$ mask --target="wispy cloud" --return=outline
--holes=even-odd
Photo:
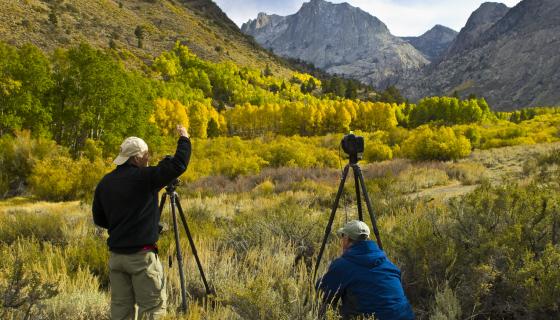
[[[389,28],[393,34],[399,36],[420,35],[438,23],[447,26],[458,31],[464,26],[470,14],[486,1],[482,0],[330,0],[334,3],[347,2],[368,12],[382,20]],[[273,13],[281,15],[289,15],[298,11],[304,0],[286,0],[282,1],[272,0],[214,0],[230,18],[240,25],[250,19],[254,19],[259,12]],[[500,1],[512,8],[521,0],[504,0]]]

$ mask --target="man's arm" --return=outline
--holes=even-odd
[[[109,224],[101,203],[99,196],[99,185],[98,185],[95,190],[93,203],[92,208],[93,217],[94,223],[100,227],[107,229],[109,228]]]
[[[171,159],[160,161],[157,166],[150,168],[150,177],[152,189],[160,189],[167,185],[186,171],[190,159],[192,147],[191,142],[186,131],[183,127],[178,128],[180,136],[177,145],[176,153]]]
[[[341,261],[338,259],[331,263],[328,270],[322,278],[320,278],[316,284],[316,289],[323,293],[323,302],[327,304],[331,304],[335,305],[338,301],[341,296],[344,289],[343,287],[344,277],[343,270],[345,269],[341,265]]]

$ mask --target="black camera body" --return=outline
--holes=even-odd
[[[341,141],[341,146],[344,152],[348,154],[351,163],[357,163],[362,157],[364,150],[364,138],[361,136],[357,136],[352,133],[345,135]]]

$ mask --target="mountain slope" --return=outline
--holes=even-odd
[[[450,56],[457,54],[472,47],[480,36],[502,18],[506,15],[510,8],[503,4],[491,2],[487,2],[482,4],[479,8],[472,13],[467,22],[464,28],[461,29],[454,42],[450,47],[447,55]]]
[[[560,103],[560,30],[560,0],[523,0],[473,41],[458,54],[450,54],[439,63],[425,68],[420,72],[402,77],[395,84],[409,97],[415,100],[427,95],[438,95],[451,94],[456,91],[463,95],[474,94],[485,97],[496,110],[509,110],[521,107],[555,105]],[[459,34],[458,39],[463,37]]]
[[[353,7],[346,3],[334,4],[321,0],[313,0],[303,5],[297,13],[286,17],[272,15],[260,14],[256,20],[251,20],[242,26],[242,32],[251,35],[262,45],[273,50],[278,55],[304,60],[332,74],[337,74],[357,79],[367,83],[379,86],[389,77],[406,70],[417,69],[428,62],[420,52],[400,38],[393,36],[383,22],[358,8]]]
[[[210,0],[173,1],[169,0],[71,0],[46,1],[32,0],[23,1],[0,0],[0,40],[17,45],[31,43],[47,51],[51,51],[59,47],[65,47],[85,42],[100,48],[114,47],[121,50],[121,55],[126,56],[127,51],[145,61],[163,51],[172,48],[175,42],[179,41],[189,46],[193,52],[205,59],[216,61],[230,60],[244,66],[263,67],[268,63],[274,72],[287,73],[288,69],[280,63],[275,57],[259,47],[249,38],[241,33],[236,25]],[[138,47],[139,35],[141,39],[142,48]]]
[[[449,47],[453,42],[458,34],[456,31],[441,25],[437,25],[419,37],[400,37],[409,43],[422,53],[429,60],[433,62],[438,60],[449,48]]]

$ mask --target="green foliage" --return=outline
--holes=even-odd
[[[536,257],[533,252],[527,252],[523,258],[523,267],[519,272],[517,281],[521,284],[526,291],[530,307],[539,310],[547,310],[556,311],[560,310],[560,304],[558,300],[560,296],[560,249],[558,245],[547,244],[543,252]],[[558,225],[558,216],[556,222]]]
[[[429,123],[440,123],[446,125],[469,123],[475,123],[491,117],[490,108],[484,99],[460,100],[456,98],[444,97],[431,97],[422,99],[415,108],[410,109],[409,121],[412,126],[418,126]]]
[[[13,133],[18,130],[25,129],[32,130],[34,136],[45,135],[47,126],[51,118],[46,105],[45,96],[54,83],[50,77],[50,66],[47,57],[37,48],[31,45],[26,45],[18,49],[0,42],[0,72],[3,76],[0,82],[0,136],[7,133]]]
[[[430,320],[457,320],[461,319],[461,308],[460,301],[456,295],[450,287],[446,284],[442,291],[436,292],[434,308],[432,315],[430,316]]]
[[[402,104],[406,102],[407,102],[400,92],[395,86],[392,85],[387,87],[384,91],[380,92],[378,96],[376,97],[376,101],[389,103]]]
[[[144,26],[140,26],[140,25],[135,28],[134,33],[136,37],[138,42],[137,44],[138,48],[142,48],[143,46],[143,41],[146,35],[146,29]]]
[[[152,105],[149,101],[151,92],[147,81],[138,75],[125,71],[122,65],[116,62],[108,55],[92,48],[87,45],[81,45],[66,52],[60,51],[55,54],[54,71],[53,77],[57,85],[52,90],[51,100],[53,125],[51,129],[54,139],[60,144],[70,147],[74,153],[83,148],[86,139],[90,138],[103,141],[105,147],[111,149],[120,144],[122,137],[129,135],[147,135],[154,130],[148,120],[152,112]]]

